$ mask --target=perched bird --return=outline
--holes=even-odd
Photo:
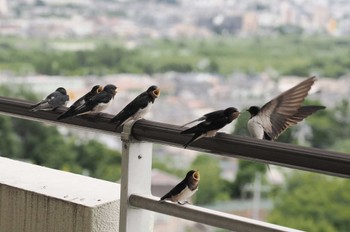
[[[185,148],[193,142],[203,137],[212,137],[216,135],[217,131],[224,127],[226,125],[230,123],[239,116],[240,112],[235,108],[234,107],[230,107],[224,110],[220,110],[216,111],[206,114],[198,119],[195,120],[183,125],[183,127],[194,122],[199,121],[204,121],[192,127],[181,132],[179,133],[184,134],[194,134],[192,138],[184,145],[184,149]]]
[[[121,110],[116,116],[111,119],[111,122],[116,122],[117,124],[117,128],[122,125],[131,120],[137,120],[143,118],[150,110],[156,98],[158,98],[160,94],[160,89],[156,86],[152,85],[144,92],[143,92]]]
[[[94,96],[100,92],[101,92],[103,88],[99,85],[95,85],[90,91],[81,97],[77,100],[63,113],[56,119],[59,120],[60,120],[71,116],[76,109],[81,106],[89,100]]]
[[[198,190],[198,186],[200,179],[200,174],[198,170],[192,170],[187,173],[185,178],[178,184],[160,199],[160,201],[169,200],[173,202],[176,202],[181,205],[188,203],[187,199],[188,199]]]
[[[103,90],[88,100],[83,104],[75,109],[68,117],[69,117],[86,114],[91,113],[98,113],[102,111],[107,108],[114,98],[115,95],[117,91],[116,92],[117,87],[111,84],[107,84],[103,89]]]
[[[61,106],[65,106],[68,103],[69,99],[69,95],[67,95],[66,89],[62,87],[58,87],[54,92],[50,94],[44,99],[36,104],[31,106],[31,111],[46,110],[44,111],[53,110]]]
[[[247,124],[250,135],[255,138],[269,140],[273,140],[277,139],[279,135],[291,126],[296,124],[315,112],[326,108],[323,106],[301,106],[301,105],[315,81],[317,77],[310,77],[284,92],[261,107],[256,106],[252,106],[247,110],[251,116]]]

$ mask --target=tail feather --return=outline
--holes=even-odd
[[[159,199],[161,200],[159,201],[163,201],[171,197],[172,196],[168,193]]]
[[[47,102],[43,101],[38,103],[37,103],[33,105],[30,107],[30,111],[35,112],[40,110],[44,110],[47,109],[45,110],[52,108]]]
[[[41,103],[40,101],[39,103],[37,103],[33,105],[30,106],[31,111],[32,110],[39,106]]]
[[[57,119],[58,120],[60,120],[74,116],[74,113],[73,115],[75,108],[73,109],[74,108],[69,108],[69,109],[60,115],[59,116]]]
[[[87,105],[83,105],[77,108],[72,112],[70,117],[78,115],[80,115],[88,113],[91,109],[86,106]]]
[[[182,127],[184,127],[197,121],[202,121],[206,119],[206,117],[202,116],[204,117],[201,117],[195,120],[189,122],[181,126]]]
[[[116,126],[117,128],[122,125],[128,120],[130,116],[127,112],[123,111],[119,112],[116,116],[111,119],[112,124],[113,123],[116,123]]]
[[[318,110],[325,109],[325,107],[323,106],[301,106],[296,113],[290,118],[288,119],[291,121],[291,125],[293,125],[301,121],[312,114],[318,111]]]
[[[197,133],[195,134],[194,135],[190,140],[189,140],[185,143],[183,147],[186,148],[191,144],[197,140],[203,137],[203,134]]]
[[[35,112],[40,110],[37,108],[33,108],[29,110],[32,112]]]
[[[185,130],[181,131],[180,134],[192,134],[197,132],[198,130],[198,125],[197,125],[195,126],[194,126]]]

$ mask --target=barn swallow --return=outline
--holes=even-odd
[[[212,137],[216,135],[217,131],[224,127],[226,125],[230,123],[239,116],[240,112],[235,108],[234,107],[230,107],[224,110],[220,110],[216,111],[206,114],[198,119],[195,120],[183,125],[183,127],[194,122],[199,121],[204,121],[192,127],[181,132],[179,133],[184,134],[194,134],[192,138],[184,145],[184,149],[185,148],[193,142],[203,137]]]
[[[291,126],[296,124],[315,112],[326,108],[323,106],[301,106],[301,105],[315,81],[317,77],[313,76],[301,82],[273,99],[260,108],[257,106],[252,106],[247,110],[251,116],[247,124],[250,135],[255,138],[269,140],[276,140],[281,133]]]
[[[81,106],[89,100],[94,96],[100,92],[101,92],[103,88],[99,85],[95,85],[90,91],[81,97],[77,100],[63,113],[56,119],[59,120],[70,117],[77,108]]]
[[[67,91],[62,87],[58,87],[54,92],[50,94],[44,99],[36,104],[31,106],[31,111],[46,110],[44,111],[53,110],[61,106],[65,106],[68,103],[69,99],[69,95],[67,95]]]
[[[198,185],[200,180],[200,174],[198,170],[192,170],[187,173],[185,178],[178,184],[160,199],[160,201],[169,200],[173,202],[176,202],[181,205],[188,203],[187,199],[191,197],[198,189]]]
[[[158,98],[160,94],[160,89],[156,86],[152,85],[145,91],[139,95],[132,101],[121,110],[115,117],[111,119],[111,122],[117,122],[117,128],[122,125],[131,120],[137,120],[143,118],[150,110],[156,98]]]
[[[74,110],[69,117],[86,114],[91,113],[98,113],[102,111],[107,108],[114,98],[115,94],[117,93],[116,89],[118,88],[110,83],[103,88],[103,90],[91,98],[83,104]]]

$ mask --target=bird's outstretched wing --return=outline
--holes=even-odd
[[[318,111],[319,110],[327,108],[324,106],[317,106],[311,105],[313,106],[303,106],[298,109],[297,113],[292,116],[293,117],[288,118],[288,126],[291,126],[296,124],[312,114]]]
[[[291,121],[287,120],[297,113],[308,92],[315,81],[316,77],[310,77],[295,86],[284,92],[264,105],[261,109],[257,116],[263,127],[266,134],[273,140],[279,136],[283,131],[289,127],[291,122],[297,119],[297,116]]]

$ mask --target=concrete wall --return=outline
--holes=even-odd
[[[113,232],[119,231],[119,218],[120,188],[119,184],[79,175],[43,167],[0,157],[0,232]]]

